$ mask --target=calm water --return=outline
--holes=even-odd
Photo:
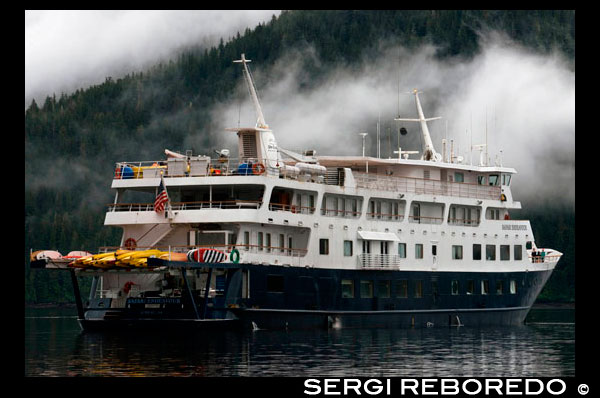
[[[313,331],[257,331],[186,335],[150,335],[82,333],[76,319],[76,309],[27,309],[25,316],[25,376],[303,376],[375,377],[432,376],[441,377],[478,376],[563,377],[575,375],[575,329],[573,309],[535,309],[531,311],[527,325],[516,327],[490,328],[446,328],[383,330],[376,329]]]

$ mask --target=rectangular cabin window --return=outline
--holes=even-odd
[[[327,239],[320,239],[319,242],[319,253],[322,255],[328,255],[329,253],[329,240]]]
[[[293,240],[292,236],[289,236],[288,239],[288,255],[292,255],[293,249]]]
[[[478,185],[486,185],[486,178],[487,177],[479,175],[481,176],[477,176],[477,181]]]
[[[463,257],[463,246],[461,245],[453,245],[452,248],[452,259],[457,260],[461,260]]]
[[[452,280],[451,283],[451,294],[454,295],[458,295],[459,293],[459,284],[458,280]]]
[[[482,253],[481,244],[473,244],[473,260],[481,260],[482,257],[481,256]]]
[[[265,234],[266,240],[265,244],[266,246],[266,251],[269,252],[271,251],[271,233],[267,233]]]
[[[470,295],[474,294],[475,290],[475,287],[474,280],[467,280],[466,294],[469,295]]]
[[[353,242],[348,240],[344,240],[344,256],[352,256],[353,254]]]
[[[490,174],[488,179],[489,183],[488,185],[491,186],[498,186],[500,181],[499,180],[499,175],[494,174]]]
[[[486,260],[491,261],[495,261],[496,259],[496,246],[494,245],[486,245]]]
[[[285,250],[285,235],[283,234],[279,234],[279,244],[278,242],[280,252],[282,252],[282,254]]]
[[[398,243],[398,254],[400,258],[406,258],[406,243]]]
[[[464,174],[459,172],[455,172],[454,174],[454,178],[455,182],[459,183],[463,183],[464,181]]]
[[[258,232],[257,235],[257,242],[258,250],[260,250],[262,251],[264,246],[263,245],[263,232]]]
[[[423,170],[424,176],[423,178],[426,179],[431,179],[430,172],[430,170]]]
[[[376,293],[378,298],[390,298],[390,281],[388,280],[378,280],[377,283],[377,293]]]
[[[352,206],[352,217],[357,217],[358,215],[358,210],[357,199],[353,199],[351,200]]]
[[[510,294],[516,294],[517,292],[517,287],[516,280],[510,280],[510,285],[509,290],[510,288]]]
[[[415,282],[415,286],[414,297],[417,298],[422,298],[423,296],[422,285],[422,281],[420,280],[416,280]]]
[[[514,245],[514,260],[518,261],[521,260],[522,260],[522,245]]]
[[[370,244],[371,242],[367,240],[363,240],[363,245],[362,243],[363,249],[363,254],[369,254],[370,252]]]
[[[276,293],[283,293],[284,291],[284,279],[283,275],[273,275],[269,274],[268,276],[267,274],[267,292]]]
[[[503,281],[499,280],[500,281],[496,281],[496,294],[498,295],[502,295],[503,293]]]
[[[510,184],[511,179],[511,175],[509,174],[502,174],[503,182],[502,180],[502,185],[509,186]]]
[[[342,298],[353,298],[355,297],[354,292],[354,280],[343,279],[341,282],[341,286]]]
[[[396,297],[399,298],[407,298],[408,296],[408,281],[406,280],[397,280],[395,284]]]
[[[418,259],[423,259],[423,244],[415,244],[415,258]]]
[[[383,254],[388,254],[388,242],[386,241],[381,241],[380,244],[380,253]]]
[[[481,294],[484,295],[488,295],[489,293],[489,281],[487,280],[482,280],[481,283]]]
[[[245,250],[249,250],[250,246],[250,232],[248,231],[244,231],[244,240],[243,245],[244,243],[244,248]]]
[[[361,280],[360,283],[360,297],[363,298],[373,298],[373,283],[374,282],[370,281]]]
[[[505,261],[510,260],[510,245],[500,245],[500,260]]]

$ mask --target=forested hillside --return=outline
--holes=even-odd
[[[154,160],[167,148],[177,150],[211,148],[213,138],[204,132],[212,128],[210,109],[216,104],[228,101],[241,79],[239,66],[231,62],[245,52],[256,64],[268,69],[290,50],[311,47],[317,54],[304,62],[306,89],[319,85],[331,69],[341,64],[350,66],[378,51],[378,45],[383,42],[412,47],[428,44],[436,45],[436,57],[451,60],[456,57],[471,57],[479,51],[481,33],[498,30],[532,51],[544,53],[559,51],[574,63],[575,51],[575,11],[395,11],[285,11],[277,18],[229,38],[223,38],[219,45],[208,49],[192,48],[182,51],[167,63],[160,63],[146,71],[131,71],[129,75],[107,77],[104,83],[69,93],[55,93],[39,103],[32,102],[25,113],[25,297],[27,303],[69,302],[73,300],[69,277],[63,273],[29,270],[29,249],[56,249],[63,253],[81,249],[95,252],[99,246],[119,245],[120,230],[103,226],[105,206],[113,200],[110,184],[115,162],[126,160]],[[523,210],[519,218],[530,218],[537,238],[545,246],[559,249],[566,254],[539,299],[566,301],[574,301],[574,215],[574,206],[549,204],[532,211]]]

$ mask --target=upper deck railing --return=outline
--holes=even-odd
[[[286,168],[276,169],[265,168],[265,163],[257,159],[247,159],[240,161],[236,159],[214,159],[198,158],[184,159],[170,159],[166,161],[131,162],[117,162],[115,170],[114,179],[129,179],[152,178],[160,177],[161,173],[165,177],[234,176],[245,176],[249,177],[266,174],[272,174],[285,179],[297,179],[299,174],[291,172]],[[452,182],[419,178],[366,173],[353,171],[354,179],[358,188],[406,193],[425,194],[481,199],[500,199],[501,187],[460,182]],[[316,179],[312,181],[327,184],[333,183],[326,179]],[[337,185],[341,182],[335,179],[333,184]]]
[[[474,184],[415,178],[411,177],[392,176],[377,174],[370,174],[358,172],[353,172],[354,178],[358,187],[372,189],[405,193],[440,195],[481,199],[500,199],[501,188],[498,186],[491,186]]]

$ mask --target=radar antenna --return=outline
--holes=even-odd
[[[413,89],[412,94],[416,95],[415,96],[417,112],[419,117],[418,119],[398,118],[393,120],[399,121],[403,121],[420,122],[421,126],[421,129],[424,140],[425,147],[423,151],[422,160],[430,160],[436,162],[440,162],[442,158],[441,154],[437,153],[434,148],[427,125],[427,121],[431,121],[441,119],[441,117],[425,118],[418,96],[419,92],[417,89]]]

